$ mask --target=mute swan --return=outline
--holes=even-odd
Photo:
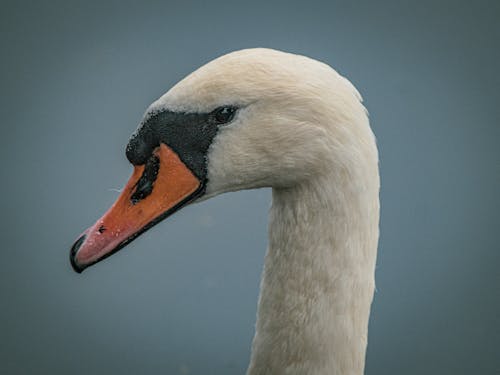
[[[146,230],[184,206],[229,191],[272,186],[272,206],[270,210],[269,241],[262,278],[257,320],[248,375],[267,374],[363,374],[364,368],[369,313],[374,290],[374,273],[378,238],[379,206],[378,155],[373,134],[359,94],[352,84],[327,65],[306,57],[268,49],[246,49],[222,56],[200,68],[178,83],[149,107],[126,149],[126,156],[134,166],[133,174],[117,200],[107,213],[77,239],[70,252],[71,265],[78,272],[116,252]]]

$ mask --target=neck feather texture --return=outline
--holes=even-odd
[[[369,315],[374,289],[374,274],[378,236],[379,203],[378,198],[379,182],[376,164],[368,166],[373,170],[350,177],[325,176],[301,185],[285,189],[273,189],[273,200],[270,214],[269,243],[262,279],[255,336],[252,347],[252,355],[248,375],[280,374],[343,375],[361,375],[364,370]]]

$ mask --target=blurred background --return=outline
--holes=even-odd
[[[2,1],[0,17],[1,181],[0,374],[244,374],[249,361],[260,277],[267,240],[268,189],[227,194],[185,209],[160,224],[119,253],[79,275],[72,271],[67,256],[74,239],[109,207],[133,170],[125,158],[124,147],[148,105],[184,76],[219,55],[242,48],[264,46],[302,54],[327,62],[352,81],[363,94],[380,150],[382,214],[376,292],[371,316],[366,374],[498,374],[500,370],[500,248],[498,244],[500,167],[500,74],[500,3],[496,1],[248,1],[240,4],[230,1],[56,1],[44,2]]]

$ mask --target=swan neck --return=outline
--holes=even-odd
[[[269,244],[263,272],[256,330],[248,375],[277,374],[323,374],[362,375],[364,368],[369,314],[374,288],[374,273],[378,232],[378,176],[371,181],[359,181],[359,177],[339,180],[338,176],[324,176],[308,183],[285,189],[273,189],[273,201],[270,213]]]

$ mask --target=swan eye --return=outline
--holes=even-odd
[[[212,113],[212,117],[215,123],[220,124],[224,124],[229,123],[233,119],[237,109],[236,107],[228,106],[223,106],[225,107],[220,107],[213,111]]]

